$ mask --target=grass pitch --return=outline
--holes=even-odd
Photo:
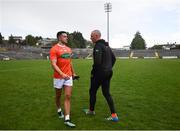
[[[111,83],[111,93],[114,100],[116,109],[121,121],[116,123],[104,121],[104,118],[110,115],[108,107],[104,97],[102,95],[101,89],[98,90],[96,106],[96,115],[92,117],[83,115],[82,108],[87,108],[89,105],[89,95],[88,93],[90,81],[90,73],[92,60],[74,60],[73,63],[77,74],[81,77],[79,81],[75,81],[74,84],[72,99],[71,116],[73,122],[77,125],[75,129],[97,129],[111,130],[122,129],[180,129],[180,60],[146,60],[140,59],[136,60],[117,60],[114,69],[114,74]],[[0,61],[0,129],[34,129],[65,130],[69,128],[64,125],[62,119],[58,119],[55,106],[54,99],[55,92],[52,86],[52,70],[49,61],[41,60],[33,60],[29,61]]]

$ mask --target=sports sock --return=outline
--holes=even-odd
[[[57,111],[57,112],[61,112],[62,110],[60,107]]]
[[[70,120],[70,115],[66,115],[65,117],[65,121],[68,120]]]

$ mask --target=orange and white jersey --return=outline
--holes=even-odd
[[[56,63],[58,67],[59,67],[61,71],[69,76],[72,76],[72,69],[71,60],[72,62],[71,58],[72,52],[70,48],[65,45],[64,45],[57,44],[53,46],[50,50],[50,60],[57,60],[57,63]],[[62,78],[62,77],[55,69],[54,72],[54,78]]]

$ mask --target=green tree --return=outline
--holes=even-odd
[[[74,32],[69,34],[68,37],[69,35],[68,42],[68,46],[70,46],[72,48],[86,48],[86,45],[85,40],[82,35],[82,33],[74,31]]]
[[[137,31],[134,38],[131,43],[131,49],[146,49],[146,45],[145,41],[142,37],[139,31]]]
[[[3,44],[3,36],[1,35],[1,31],[0,33],[0,44]]]
[[[68,41],[67,45],[72,48],[76,48],[76,46],[73,40],[73,34],[71,33],[72,34],[68,34]]]
[[[41,40],[42,40],[42,37],[40,36],[36,36],[35,39],[36,41]]]
[[[162,45],[153,45],[155,46],[151,47],[151,49],[162,49]]]
[[[180,44],[175,46],[177,47],[174,49],[180,49]]]
[[[21,45],[26,45],[26,40],[22,40]]]
[[[93,48],[94,45],[93,44],[91,41],[85,40],[85,44],[87,48]]]
[[[11,35],[9,38],[9,39],[8,43],[11,44],[15,44],[15,41],[12,34]]]
[[[31,45],[32,46],[37,45],[35,44],[39,41],[38,40],[42,39],[42,37],[36,37],[38,36],[35,37],[31,35],[27,35],[25,38],[26,42],[27,45]]]

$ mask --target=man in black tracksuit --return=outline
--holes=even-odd
[[[116,114],[113,100],[110,94],[110,82],[113,72],[112,73],[112,68],[115,63],[116,59],[112,51],[107,42],[104,41],[106,40],[100,39],[101,35],[100,31],[98,30],[93,30],[91,34],[91,39],[94,44],[95,42],[95,46],[93,52],[93,68],[91,72],[91,84],[89,92],[90,96],[90,108],[85,110],[85,113],[88,114],[94,115],[95,114],[94,107],[95,109],[96,98],[96,94],[99,87],[102,86],[102,92],[109,106],[111,112],[111,116],[106,120],[118,121],[118,119],[117,114]]]

